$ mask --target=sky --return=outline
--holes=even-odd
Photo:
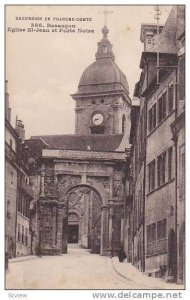
[[[77,90],[80,78],[85,68],[95,61],[95,55],[97,48],[97,43],[102,39],[102,35],[101,31],[104,24],[104,6],[52,6],[48,5],[40,6],[6,6],[6,78],[8,81],[8,87],[10,106],[12,110],[12,118],[11,122],[14,127],[16,116],[24,122],[26,133],[26,138],[36,135],[69,134],[74,133],[75,113],[74,114],[75,102],[70,95],[78,91]],[[119,6],[107,6],[108,14],[107,25],[109,29],[108,38],[113,45],[113,52],[115,55],[115,61],[126,76],[129,84],[130,96],[132,98],[135,84],[139,79],[141,70],[139,68],[140,59],[143,49],[143,45],[140,41],[140,31],[142,23],[156,23],[154,18],[155,12],[154,7],[146,5],[138,6]],[[40,28],[47,29],[47,23],[54,24],[75,25],[76,33],[52,32],[27,32],[28,28]],[[160,24],[164,24],[168,16],[171,6],[160,6],[161,14]],[[61,21],[60,18],[91,18],[91,21]],[[17,20],[22,17],[35,17],[42,18],[43,21]],[[78,29],[89,30],[93,30],[95,33],[77,33]],[[36,23],[39,27],[32,27],[32,23]],[[46,18],[50,17],[50,21],[44,19]],[[16,28],[16,32],[11,31]]]

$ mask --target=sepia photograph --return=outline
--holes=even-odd
[[[172,298],[180,298],[180,290],[185,290],[185,154],[185,19],[186,5],[47,5],[15,5],[4,5],[5,25],[5,161],[5,267],[4,274],[6,290],[123,290],[106,298],[135,298],[134,290],[169,290]],[[93,293],[93,298],[104,298],[101,293]]]

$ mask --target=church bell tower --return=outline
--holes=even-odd
[[[129,86],[126,77],[115,62],[115,57],[112,51],[112,45],[107,37],[109,31],[106,25],[102,30],[103,36],[100,42],[98,42],[98,48],[95,57],[96,61],[86,68],[83,73],[80,80],[77,93],[73,94],[72,97],[76,102],[75,115],[75,133],[84,135],[99,134],[125,134],[127,139],[129,139],[130,125],[130,115],[131,101],[129,95]]]

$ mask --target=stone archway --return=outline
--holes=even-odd
[[[103,254],[104,235],[105,235],[103,228],[105,221],[106,216],[103,212],[103,203],[102,198],[99,192],[93,187],[89,185],[83,184],[85,185],[77,185],[69,189],[65,195],[65,201],[67,204],[68,209],[66,219],[63,220],[63,244],[66,246],[68,242],[68,234],[64,234],[64,231],[68,231],[68,217],[71,212],[76,211],[80,211],[79,232],[78,231],[79,240],[78,238],[79,243],[82,247],[91,249],[91,253],[96,253]]]

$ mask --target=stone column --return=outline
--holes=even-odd
[[[84,243],[84,247],[87,248],[88,248],[88,235],[89,219],[89,196],[88,194],[84,194],[84,238],[83,236]]]
[[[105,255],[103,254],[107,251],[108,245],[107,240],[108,242],[108,237],[107,239],[108,233],[107,223],[108,215],[108,207],[106,206],[102,206],[101,209],[102,210],[101,215],[101,242],[100,255]]]
[[[121,221],[121,233],[120,240],[122,246],[124,242],[124,219],[122,216]]]
[[[85,247],[84,241],[85,237],[85,203],[84,194],[83,194],[80,201],[81,201],[82,211],[83,211],[81,225],[81,245]]]
[[[62,253],[62,249],[63,237],[63,220],[64,208],[64,204],[65,203],[62,202],[58,203],[58,207],[57,210],[58,208],[57,217],[57,247],[60,251],[60,253]]]
[[[110,199],[112,199],[113,195],[113,176],[110,176]]]
[[[110,207],[109,212],[109,248],[112,252],[112,240],[113,226],[113,209],[114,208]]]
[[[58,207],[54,206],[52,208],[52,246],[56,246],[57,242],[57,208]]]
[[[92,220],[92,213],[93,197],[93,192],[91,189],[89,197],[89,231],[88,236],[89,244],[89,248],[93,249],[92,248],[92,232],[93,228],[91,227],[93,227]]]
[[[68,237],[68,208],[66,203],[65,203],[62,210],[63,215],[62,216],[62,253],[67,253]]]
[[[40,185],[40,197],[44,197],[45,195],[44,184],[45,170],[45,166],[43,163],[41,170]]]

